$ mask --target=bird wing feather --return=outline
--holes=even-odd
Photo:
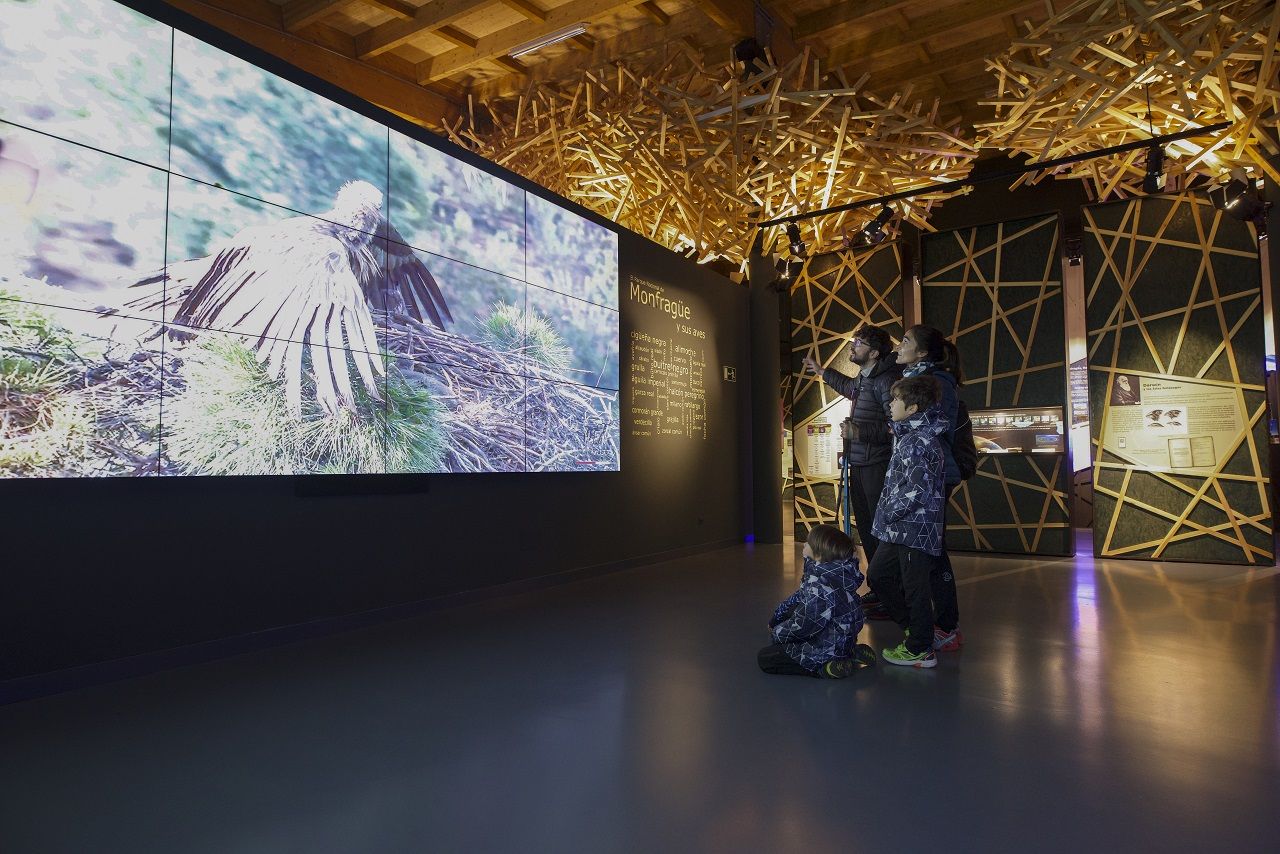
[[[318,401],[327,412],[334,413],[340,405],[352,405],[353,395],[346,360],[350,354],[371,396],[380,400],[375,375],[385,372],[365,293],[353,270],[347,246],[335,236],[329,223],[297,216],[274,225],[250,227],[239,232],[217,252],[205,273],[183,298],[172,320],[176,326],[221,329],[251,336],[255,350],[273,378],[285,377],[287,402],[295,417],[301,414],[301,362],[304,345],[310,345]]]
[[[386,300],[383,294],[387,291],[397,294],[402,298],[409,315],[420,322],[429,322],[442,329],[453,319],[438,283],[427,267],[395,227],[383,219],[379,226],[377,243],[385,253],[386,261],[383,269],[373,274],[370,281],[362,283],[374,306],[385,305]]]

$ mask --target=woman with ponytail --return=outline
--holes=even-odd
[[[920,324],[907,329],[895,352],[904,377],[928,375],[937,379],[941,393],[940,405],[948,423],[948,430],[939,437],[944,452],[945,480],[944,497],[948,500],[963,479],[952,449],[959,410],[958,387],[962,384],[958,348],[936,327]],[[930,579],[937,623],[934,632],[934,649],[939,650],[956,650],[963,641],[958,625],[958,603],[954,575],[946,546],[945,523],[943,529],[943,550],[932,571]]]

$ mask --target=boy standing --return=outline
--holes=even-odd
[[[868,583],[890,615],[907,633],[902,644],[881,651],[886,663],[921,668],[937,666],[933,645],[934,615],[929,574],[942,550],[942,533],[945,522],[944,488],[945,460],[939,437],[949,429],[948,419],[939,406],[940,392],[936,379],[923,375],[898,381],[891,387],[891,425],[896,438],[883,493],[878,504],[872,532],[882,542],[868,568]]]

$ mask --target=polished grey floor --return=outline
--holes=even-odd
[[[310,642],[0,708],[0,852],[303,852],[1280,851],[1280,667],[1275,570],[1127,562],[956,557],[967,645],[930,672],[878,666],[840,682],[762,675],[753,662],[771,607],[798,581],[794,547],[744,546]],[[898,639],[885,623],[864,632],[877,647]]]

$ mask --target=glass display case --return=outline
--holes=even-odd
[[[987,410],[972,409],[970,415],[975,445],[979,454],[1066,453],[1063,407],[1007,407]]]

